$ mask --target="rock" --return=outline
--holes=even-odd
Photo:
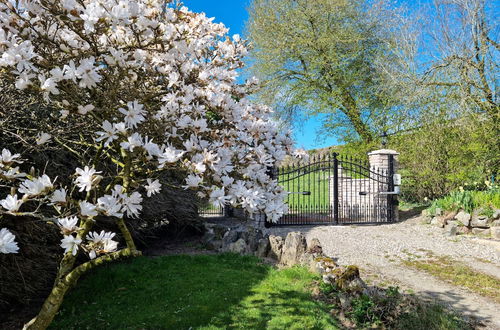
[[[232,243],[228,246],[228,251],[233,253],[242,254],[247,254],[248,252],[248,247],[246,243],[243,239],[239,238],[236,242]]]
[[[500,227],[500,220],[495,220],[489,225],[492,227]]]
[[[305,236],[299,232],[291,232],[287,234],[285,241],[283,245],[282,253],[280,261],[280,264],[284,266],[292,266],[300,263],[300,259],[307,249],[307,245]]]
[[[322,247],[320,242],[317,238],[313,238],[307,245],[307,252],[312,254],[321,255],[322,255],[323,252]]]
[[[490,227],[489,224],[488,217],[483,215],[478,215],[475,211],[472,217],[470,225],[473,227],[486,228]]]
[[[230,228],[224,235],[222,239],[223,243],[223,246],[227,247],[232,243],[236,242],[238,239],[238,232],[235,230],[231,230]]]
[[[448,223],[445,228],[445,234],[449,236],[453,236],[457,235],[458,229],[458,225],[455,223]]]
[[[421,216],[424,217],[431,217],[431,215],[429,211],[429,209],[424,209],[423,211],[422,209]]]
[[[472,228],[472,234],[480,236],[489,236],[490,234],[490,228]]]
[[[283,238],[280,236],[270,235],[269,238],[270,249],[268,255],[268,257],[274,259],[278,261],[281,259],[283,245],[284,243]]]
[[[500,226],[496,226],[498,227],[491,227],[490,229],[492,238],[497,239],[499,239],[500,241]]]
[[[470,226],[471,215],[470,214],[463,211],[460,211],[455,217],[455,219],[461,223],[462,225],[467,227]]]
[[[469,234],[471,233],[471,229],[468,227],[464,226],[460,226],[459,228],[458,226],[458,233],[461,234]]]
[[[218,251],[222,249],[223,243],[221,240],[215,240],[216,239],[206,242],[206,248],[210,250]]]
[[[300,264],[306,267],[312,272],[316,272],[317,270],[317,262],[315,257],[313,254],[306,252],[299,258],[299,264]]]
[[[436,208],[435,211],[435,216],[441,216],[443,212],[441,208]]]
[[[494,209],[492,217],[492,219],[500,219],[500,209]]]
[[[266,257],[268,255],[270,248],[269,238],[268,237],[264,237],[259,240],[257,249],[255,253],[256,256],[262,258]]]
[[[251,251],[253,252],[257,250],[259,242],[260,239],[264,237],[261,230],[253,228],[254,227],[249,227],[242,233],[241,238],[243,238]]]
[[[446,222],[444,218],[445,217],[438,216],[433,218],[432,219],[430,224],[436,226],[440,228],[444,228]]]
[[[449,213],[448,211],[444,217],[444,221],[445,220],[447,224],[449,220],[450,221],[454,219],[457,214],[457,212],[455,211],[450,211]]]

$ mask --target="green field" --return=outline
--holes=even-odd
[[[293,193],[289,195],[286,201],[290,208],[291,209],[301,206],[301,209],[305,209],[309,208],[311,211],[325,209],[330,207],[329,195],[329,177],[334,175],[330,170],[326,171],[319,171],[313,172],[297,177],[299,175],[297,172],[289,174],[279,175],[278,180],[285,190]],[[310,195],[298,194],[295,192],[306,192],[304,191],[310,192]]]

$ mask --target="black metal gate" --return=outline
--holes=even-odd
[[[393,189],[394,160],[392,155],[388,155],[388,169],[382,169],[371,167],[368,163],[349,157],[343,157],[335,153],[313,158],[306,163],[293,164],[289,166],[273,169],[273,175],[288,193],[287,202],[289,210],[279,221],[276,225],[346,224],[375,223],[383,223],[395,221]]]

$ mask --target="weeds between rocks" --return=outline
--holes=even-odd
[[[340,321],[345,328],[350,329],[359,328],[364,329],[368,328],[387,329],[402,329],[409,330],[426,329],[430,330],[437,329],[474,329],[475,324],[471,321],[462,318],[454,312],[448,310],[440,304],[425,302],[411,294],[401,293],[398,287],[389,287],[385,289],[377,287],[370,287],[367,293],[355,293],[346,291],[328,283],[317,282],[314,297],[330,305],[332,315]]]

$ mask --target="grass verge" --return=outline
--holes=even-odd
[[[415,259],[403,260],[403,264],[412,268],[424,271],[438,278],[454,285],[466,288],[483,296],[489,297],[498,302],[500,302],[500,279],[490,275],[477,271],[470,267],[462,263],[446,257],[432,257],[434,258],[424,260],[420,259],[418,260]]]
[[[258,258],[227,254],[222,255],[170,256],[155,258],[141,257],[100,268],[81,281],[76,289],[69,294],[51,327],[53,329],[244,329],[337,329],[337,323],[328,312],[328,305],[311,299],[311,284],[317,277],[303,268],[295,268],[278,271],[267,265],[262,264]]]

